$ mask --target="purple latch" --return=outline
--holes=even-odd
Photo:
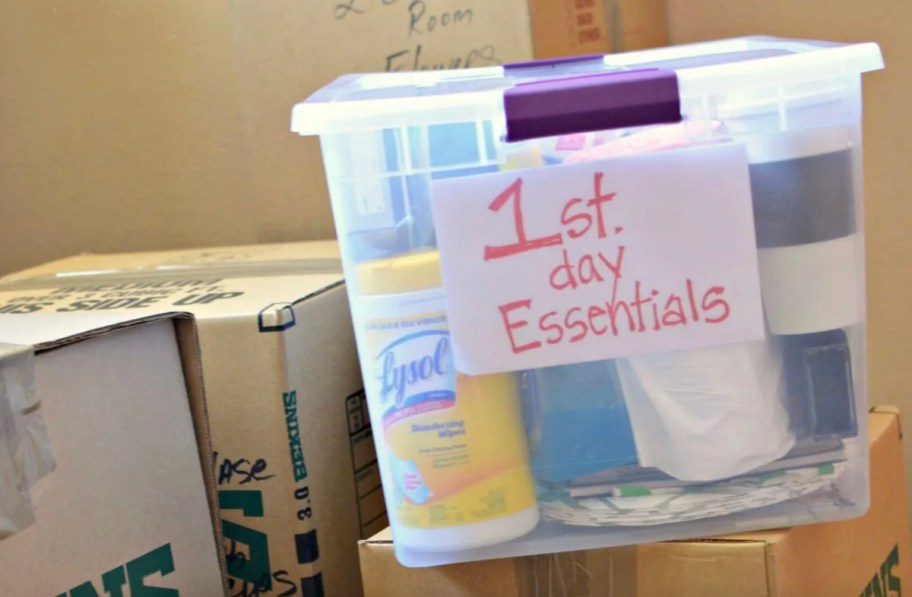
[[[520,83],[504,92],[504,110],[506,118],[506,140],[510,142],[583,132],[678,122],[682,121],[677,77],[673,70],[655,69],[604,72],[579,76],[563,77]]]

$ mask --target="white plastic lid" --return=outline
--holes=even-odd
[[[304,136],[392,127],[486,120],[503,118],[503,92],[523,82],[578,78],[582,75],[652,69],[674,70],[681,99],[722,92],[729,94],[770,85],[782,85],[854,75],[883,68],[881,52],[876,43],[851,44],[763,37],[745,37],[603,56],[594,56],[473,69],[346,75],[321,89],[293,108],[291,129]]]

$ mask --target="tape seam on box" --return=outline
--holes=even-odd
[[[29,491],[35,484],[55,468],[56,463],[35,390],[34,365],[34,353],[32,347],[0,343],[0,536],[20,531],[35,521]]]

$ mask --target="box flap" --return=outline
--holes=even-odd
[[[884,415],[894,418],[897,425],[899,437],[903,438],[901,416],[901,412],[899,407],[890,405],[876,405],[870,408],[870,413]],[[883,425],[887,425],[888,423],[886,418],[882,418]]]
[[[387,527],[380,531],[370,538],[359,541],[359,544],[377,545],[378,546],[387,545],[392,547],[393,541],[392,532],[390,527]]]
[[[155,322],[104,335],[39,355],[34,362],[39,405],[33,412],[42,413],[57,459],[57,467],[30,492],[36,512],[36,523],[0,542],[0,562],[7,591],[20,595],[56,594],[71,587],[74,594],[102,586],[111,593],[128,579],[135,595],[141,586],[162,585],[193,594],[221,594],[225,589],[218,565],[221,548],[218,526],[214,526],[203,477],[208,466],[194,430],[187,390],[191,380],[187,379],[188,357],[178,344],[173,322],[163,317]],[[160,572],[161,577],[143,583],[139,578]],[[142,573],[130,571],[140,557]]]
[[[218,500],[218,484],[216,480],[216,473],[211,457],[214,452],[212,440],[202,366],[202,358],[197,327],[194,320],[184,319],[175,327],[185,383],[187,387],[189,403],[201,467],[205,483],[210,517],[218,554],[218,562],[225,591],[228,595],[227,557]]]
[[[317,260],[339,263],[341,257],[337,240],[255,245],[144,252],[135,252],[111,254],[100,254],[86,253],[53,261],[8,275],[0,278],[3,282],[58,276],[65,274],[94,271],[98,273],[151,270],[178,270],[195,267],[236,265],[240,267],[246,264],[264,265]]]
[[[38,352],[77,342],[87,338],[105,334],[117,329],[172,318],[190,318],[190,314],[172,312],[141,316],[130,312],[107,314],[81,314],[75,317],[71,315],[58,313],[46,313],[24,318],[14,315],[0,314],[0,342],[31,346]]]
[[[219,558],[219,566],[224,573],[226,567],[223,541],[217,511],[216,484],[209,457],[212,452],[205,397],[202,381],[201,362],[196,328],[191,314],[174,312],[140,316],[130,312],[105,314],[81,314],[59,313],[37,314],[27,318],[6,314],[0,314],[0,382],[6,386],[0,389],[0,399],[5,389],[10,396],[7,370],[10,362],[21,361],[20,356],[55,349],[91,338],[108,334],[114,331],[170,319],[181,320],[176,327],[178,346],[194,429],[200,464],[205,483],[213,534]],[[48,465],[32,470],[30,485],[53,467],[52,445],[49,440],[46,448]],[[28,459],[33,468],[42,462],[34,455]],[[37,408],[31,416],[40,416],[42,408]],[[42,423],[38,430],[45,431]]]
[[[303,243],[148,253],[76,256],[35,268],[0,279],[0,314],[17,315],[36,313],[81,313],[97,319],[96,327],[122,321],[127,313],[131,319],[139,315],[179,311],[189,312],[201,319],[256,315],[267,322],[282,318],[281,311],[288,306],[341,284],[343,279],[337,244],[334,240]]]

